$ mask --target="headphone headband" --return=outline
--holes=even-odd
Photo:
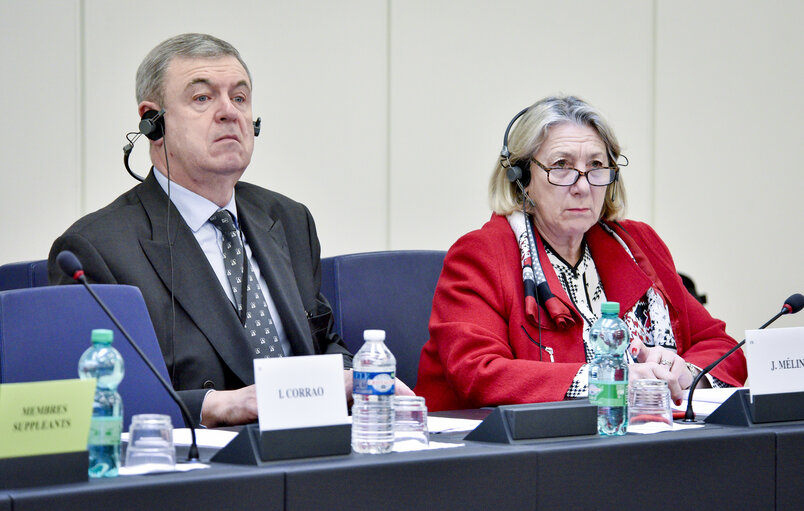
[[[515,122],[531,108],[529,107],[522,110],[515,115],[508,124],[504,134],[503,145],[500,154],[500,162],[503,168],[506,169],[506,175],[508,180],[513,183],[517,183],[519,187],[523,189],[529,184],[530,178],[530,173],[529,169],[520,167],[519,165],[513,166],[510,160],[510,152],[508,146],[508,140],[509,134]]]
[[[508,124],[504,134],[503,144],[500,155],[502,160],[503,159],[508,162],[508,165],[503,164],[504,167],[510,166],[510,152],[508,148],[508,141],[509,133],[514,123],[529,110],[529,107],[522,110],[515,115]]]

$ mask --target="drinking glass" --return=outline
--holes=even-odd
[[[672,430],[672,422],[671,395],[666,381],[657,379],[642,379],[634,381],[630,386],[629,393],[628,411],[629,419],[628,432],[646,433]]]
[[[173,440],[173,429],[170,416],[155,414],[141,414],[133,416],[129,432],[129,439],[126,452],[125,467],[135,467],[144,471],[165,470],[173,470],[175,466],[175,448]]]
[[[427,410],[424,398],[417,396],[393,396],[394,422],[394,450],[413,450],[425,448],[429,445],[429,434],[427,424]]]

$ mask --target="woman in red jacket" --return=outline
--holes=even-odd
[[[559,400],[587,396],[588,363],[593,357],[588,331],[599,316],[602,301],[617,301],[631,335],[630,351],[636,362],[629,367],[629,379],[659,378],[667,381],[674,399],[681,400],[697,372],[736,344],[726,333],[724,323],[711,317],[683,286],[666,245],[646,223],[618,219],[626,205],[619,164],[620,147],[611,129],[597,110],[576,97],[546,97],[518,114],[509,124],[502,153],[490,182],[491,219],[480,229],[461,237],[448,252],[435,294],[429,328],[431,337],[421,352],[416,393],[425,397],[431,411]],[[739,350],[700,381],[713,386],[742,386],[747,375],[744,354]]]

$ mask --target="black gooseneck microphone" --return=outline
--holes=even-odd
[[[739,343],[715,361],[703,369],[694,379],[690,387],[687,401],[688,403],[685,415],[684,422],[695,422],[695,415],[693,411],[693,394],[696,387],[702,377],[708,373],[721,362],[730,355],[745,344],[745,339]],[[758,329],[764,329],[784,314],[794,314],[800,311],[804,306],[804,295],[797,293],[790,296],[783,305],[780,311]]]
[[[187,408],[170,384],[164,379],[110,310],[88,284],[79,259],[70,251],[64,250],[57,255],[57,262],[62,271],[84,286],[93,298],[124,336],[132,347],[177,404],[191,432],[191,444],[188,455],[188,462],[199,462],[199,454],[194,426]]]

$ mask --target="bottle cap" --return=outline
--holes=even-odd
[[[601,312],[604,314],[619,314],[620,306],[618,302],[603,302],[601,306]]]
[[[384,341],[386,334],[384,330],[364,330],[364,341]]]
[[[108,345],[112,343],[113,339],[113,331],[108,329],[93,329],[91,333],[91,342],[101,344]]]

